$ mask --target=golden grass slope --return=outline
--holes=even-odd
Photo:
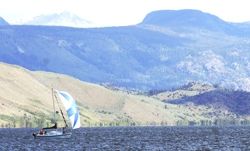
[[[20,117],[26,114],[38,118],[44,118],[43,115],[49,118],[52,114],[53,108],[53,103],[51,95],[51,89],[52,87],[59,90],[64,90],[70,93],[77,101],[80,111],[82,125],[84,126],[100,124],[114,124],[125,125],[133,123],[144,125],[153,124],[158,124],[162,123],[170,125],[174,125],[179,121],[194,121],[206,119],[210,120],[212,116],[207,116],[216,111],[211,108],[207,109],[207,107],[193,107],[191,108],[184,105],[175,105],[162,102],[160,99],[141,95],[130,94],[127,92],[110,90],[102,86],[81,81],[72,77],[60,74],[45,72],[35,72],[16,66],[3,63],[0,63],[0,89],[1,87],[0,96],[0,123],[4,123],[9,122],[10,119],[3,118],[5,115],[9,117]]]

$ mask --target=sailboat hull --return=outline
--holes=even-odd
[[[50,138],[71,138],[72,133],[71,132],[63,133],[59,131],[52,131],[50,132],[45,134],[33,133],[34,138],[36,139],[40,139],[47,138],[45,139]]]

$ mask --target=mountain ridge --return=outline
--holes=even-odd
[[[0,61],[20,65],[31,70],[40,70],[49,71],[71,75],[81,80],[94,83],[144,91],[155,90],[163,90],[181,86],[192,81],[198,81],[223,86],[227,88],[250,90],[249,80],[250,72],[248,67],[250,66],[250,54],[248,50],[250,39],[250,28],[241,26],[241,24],[234,24],[237,28],[218,30],[208,28],[205,30],[201,28],[182,25],[184,28],[174,26],[140,25],[119,27],[99,28],[82,29],[78,28],[45,26],[4,26],[0,27]],[[198,11],[198,15],[203,13]],[[215,27],[217,25],[213,21]],[[232,24],[226,23],[228,26]]]
[[[167,26],[178,28],[186,28],[188,27],[206,29],[218,31],[223,30],[233,30],[234,27],[233,24],[226,22],[214,15],[197,10],[187,9],[183,9],[185,10],[161,10],[152,12],[148,14],[140,24],[144,25],[145,24],[162,26],[169,27]]]
[[[0,17],[0,26],[6,25],[10,25],[9,24],[6,20],[3,19],[5,18]]]

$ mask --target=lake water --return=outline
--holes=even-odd
[[[41,150],[55,150],[64,151],[72,150],[76,151],[81,150],[147,150],[157,150],[192,151],[207,151],[211,150],[216,151],[243,151],[250,150],[250,127],[199,127],[112,127],[108,128],[82,128],[74,130],[74,133],[71,139],[61,139],[57,140],[53,139],[45,140],[34,140],[31,134],[37,130],[31,129],[0,129],[0,151],[11,151],[20,150],[24,151]]]

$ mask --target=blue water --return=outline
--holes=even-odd
[[[73,150],[73,151],[92,150],[154,150],[195,151],[207,151],[211,150],[226,151],[241,151],[250,150],[250,127],[226,127],[222,128],[216,127],[116,127],[108,128],[81,128],[75,130],[71,139],[59,139],[39,140],[33,139],[31,134],[37,130],[31,129],[0,129],[0,151],[11,151],[20,150],[24,151],[41,150],[53,150],[64,151]]]

